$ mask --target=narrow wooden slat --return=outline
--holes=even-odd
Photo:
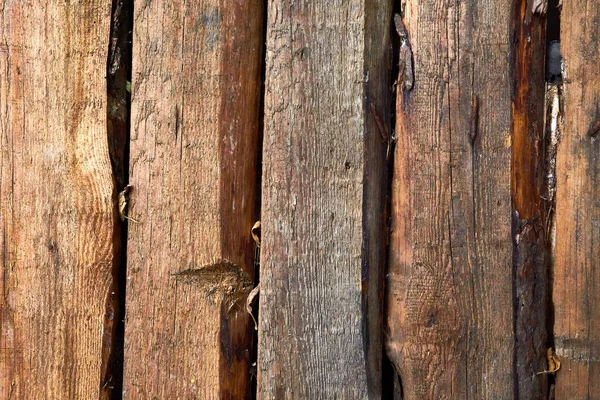
[[[382,139],[389,124],[389,33],[392,3],[359,0],[301,2],[284,0],[270,2],[268,6],[262,215],[261,284],[258,372],[258,399],[377,398],[381,397],[381,375],[382,235],[382,210],[386,146]]]
[[[515,308],[515,398],[521,398],[546,400],[548,387],[547,376],[536,373],[545,370],[548,339],[548,328],[546,322],[548,310],[548,273],[546,241],[547,225],[544,211],[552,196],[544,191],[545,173],[544,163],[545,88],[546,18],[543,11],[534,8],[529,0],[520,0],[514,3],[514,39],[512,43],[514,87],[512,123],[512,165],[511,169],[513,220],[513,280]]]
[[[598,398],[600,391],[600,291],[600,160],[600,39],[598,35],[600,12],[600,3],[593,0],[563,1],[561,29],[561,50],[564,60],[564,125],[557,155],[556,236],[553,297],[555,316],[554,328],[556,352],[562,365],[556,376],[556,399],[583,399]]]
[[[256,191],[259,133],[260,78],[263,4],[259,1],[180,1],[154,0],[135,3],[133,41],[130,182],[133,186],[129,216],[140,222],[129,224],[128,249],[128,276],[125,343],[124,391],[127,398],[249,398],[252,337],[254,326],[245,309],[245,298],[253,285],[254,247],[250,232],[256,217]]]
[[[3,1],[0,10],[0,222],[1,279],[2,295],[0,299],[0,394],[3,398],[88,399],[106,397],[111,384],[103,381],[115,319],[112,269],[115,261],[113,238],[117,224],[113,182],[108,150],[106,122],[106,62],[110,24],[110,0],[87,0],[74,3],[52,1]]]
[[[399,81],[396,114],[397,143],[392,188],[392,224],[389,261],[389,277],[387,281],[387,351],[400,376],[404,399],[508,399],[514,396],[511,210],[511,101],[512,87],[510,59],[511,31],[511,0],[495,0],[480,2],[414,1],[407,2],[403,17],[414,58],[414,88],[402,90]]]

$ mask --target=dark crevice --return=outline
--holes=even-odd
[[[130,106],[131,102],[130,92],[132,51],[133,0],[113,0],[111,18],[110,37],[107,64],[107,137],[114,184],[113,198],[115,207],[114,218],[115,228],[113,248],[114,252],[113,283],[111,304],[106,307],[113,310],[111,327],[112,337],[110,343],[105,343],[105,351],[109,354],[106,363],[101,385],[104,398],[122,399],[123,377],[125,297],[126,286],[127,220],[121,221],[117,208],[119,194],[127,186],[129,179]]]
[[[383,380],[382,389],[382,399],[391,400],[403,400],[402,389],[402,382],[400,376],[396,371],[391,361],[384,352],[382,359],[382,376]]]
[[[362,85],[365,115],[365,131],[363,153],[362,223],[361,264],[361,326],[368,397],[381,397],[387,383],[385,379],[386,360],[383,349],[385,336],[384,317],[384,291],[386,255],[388,202],[388,172],[392,141],[391,129],[392,99],[391,86],[392,48],[391,44],[392,2],[384,3],[372,1],[364,4],[365,30],[368,45],[364,47],[364,67],[362,80],[356,83]],[[344,162],[343,167],[348,169],[353,167],[350,163]]]
[[[547,30],[546,34],[548,43],[560,40],[560,12],[561,10],[559,4],[562,1],[558,0],[548,0],[547,13]]]
[[[562,58],[560,52],[561,13],[560,0],[548,0],[546,40],[546,108],[544,148],[545,186],[544,198],[545,208],[544,212],[545,228],[546,266],[548,285],[548,292],[546,304],[546,322],[547,348],[555,348],[554,333],[554,318],[555,320],[553,297],[554,258],[556,186],[556,155],[561,133],[563,109],[562,98],[563,94],[562,87]],[[548,398],[553,398],[555,379],[555,374],[548,374]]]
[[[547,18],[546,45],[546,81],[550,84],[558,84],[562,82],[561,60],[560,49],[560,8],[558,4],[558,0],[549,0]]]
[[[268,2],[263,2],[263,11],[262,34],[261,42],[262,46],[262,58],[260,75],[260,86],[259,117],[257,155],[255,203],[256,205],[255,214],[255,220],[260,222],[261,218],[262,188],[262,173],[264,125],[266,66],[266,51],[267,33],[268,11]],[[250,372],[251,377],[251,394],[253,400],[257,399],[258,345],[258,327],[257,325],[253,338]],[[260,246],[256,244],[254,266],[254,287],[258,286],[260,282]],[[252,311],[258,325],[259,317],[259,313],[260,291],[255,298],[252,305]]]
[[[393,0],[393,8],[389,26],[390,43],[389,56],[390,63],[389,74],[389,81],[391,84],[388,97],[390,114],[389,121],[391,128],[391,136],[392,140],[389,145],[389,155],[386,150],[387,160],[387,167],[385,181],[384,230],[385,228],[384,237],[385,254],[384,267],[384,277],[388,277],[389,259],[389,249],[390,239],[392,195],[391,190],[393,178],[394,162],[395,157],[393,138],[397,137],[395,131],[396,121],[396,105],[398,93],[399,56],[400,54],[401,40],[394,25],[393,16],[397,14],[403,15],[401,0]],[[402,387],[401,378],[386,352],[384,343],[382,360],[382,399],[387,399],[400,400],[402,397]],[[386,318],[384,316],[384,342],[386,341],[387,323]],[[383,311],[387,310],[387,295],[384,299]],[[384,278],[384,285],[388,280]]]
[[[544,146],[544,153],[545,157],[544,161],[546,174],[545,179],[545,190],[544,194],[545,210],[545,232],[546,266],[548,286],[548,294],[546,304],[546,318],[547,348],[555,348],[554,337],[554,309],[552,289],[553,283],[555,229],[556,179],[556,154],[558,145],[560,138],[561,117],[563,112],[562,107],[562,84],[556,85],[548,84],[546,96],[546,122]],[[551,393],[555,382],[555,376],[551,373],[548,377],[549,393]]]

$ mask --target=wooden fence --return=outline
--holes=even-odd
[[[594,0],[401,0],[270,0],[195,1],[191,0],[3,0],[0,7],[0,399],[214,399],[549,399],[600,399],[600,3]]]

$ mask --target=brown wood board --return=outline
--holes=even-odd
[[[130,182],[133,186],[129,215],[140,223],[129,223],[127,304],[124,384],[125,396],[131,398],[250,398],[253,324],[245,309],[245,300],[254,283],[254,244],[250,231],[257,217],[257,183],[263,4],[258,1],[176,1],[154,0],[135,4],[133,41]]]
[[[109,157],[106,126],[106,62],[110,25],[110,1],[86,0],[75,5],[59,2],[3,2],[0,11],[0,245],[2,254],[0,271],[2,292],[0,299],[0,393],[7,398],[107,398],[111,386],[106,368],[112,345],[115,317],[115,304],[113,270],[116,266],[118,245],[114,240],[118,225],[114,200],[116,196]]]

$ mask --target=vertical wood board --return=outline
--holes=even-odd
[[[140,223],[129,223],[127,307],[126,313],[124,391],[128,398],[250,398],[250,368],[254,327],[245,309],[245,299],[254,284],[254,245],[249,231],[257,218],[256,171],[258,164],[262,5],[260,1],[178,1],[152,0],[135,4],[133,40],[130,182],[133,186],[130,215]]]
[[[406,2],[403,17],[414,59],[414,85],[412,90],[402,90],[402,80],[397,85],[396,132],[398,139],[395,154],[391,215],[392,220],[387,289],[387,352],[401,377],[404,399],[437,398],[470,399],[512,398],[514,389],[513,360],[512,246],[511,233],[511,110],[512,90],[510,58],[511,1],[505,0],[478,2],[415,1]]]
[[[391,4],[353,0],[304,2],[276,1],[268,4],[265,106],[265,135],[263,149],[261,283],[258,366],[258,398],[376,398],[381,395],[381,365],[382,243],[383,198],[385,147],[371,111],[372,103],[380,120],[389,122],[389,35]]]
[[[514,85],[512,112],[512,161],[511,170],[513,225],[513,288],[515,344],[515,397],[544,400],[548,398],[548,375],[536,373],[545,370],[548,341],[547,317],[549,313],[548,300],[548,261],[546,244],[547,228],[547,217],[545,211],[551,202],[551,196],[544,188],[547,177],[544,149],[545,103],[546,86],[545,77],[546,35],[546,16],[544,12],[534,10],[530,1],[520,0],[513,3],[513,21],[512,62]]]
[[[554,312],[554,338],[557,356],[561,361],[561,368],[556,377],[556,399],[583,399],[596,398],[600,392],[600,270],[600,160],[600,39],[598,35],[600,27],[600,3],[590,0],[563,2],[561,30],[561,51],[564,61],[564,124],[557,155],[556,236],[553,296]]]
[[[115,264],[114,232],[117,225],[113,182],[108,150],[106,123],[106,66],[110,21],[110,1],[86,0],[74,4],[52,1],[3,1],[0,14],[0,265],[2,295],[0,299],[0,393],[8,398],[105,398],[110,388],[104,381],[115,321],[113,275]]]

